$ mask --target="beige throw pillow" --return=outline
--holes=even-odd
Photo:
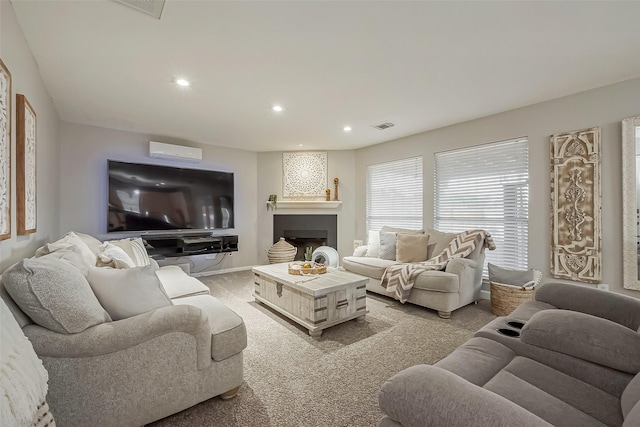
[[[127,268],[137,267],[135,263],[127,253],[122,248],[107,242],[100,246],[101,251],[98,255],[98,261],[97,265],[100,267]]]
[[[404,263],[419,262],[427,261],[427,251],[429,239],[429,235],[425,234],[414,234],[398,233],[396,241],[396,261]]]
[[[105,308],[113,320],[118,320],[130,317],[172,304],[155,273],[155,267],[151,266],[123,269],[103,268],[95,267],[90,270],[87,278],[92,289],[101,305]]]
[[[125,239],[107,242],[122,248],[133,261],[135,265],[140,267],[150,265],[150,259],[147,252],[143,242],[141,238],[135,238],[131,239]]]

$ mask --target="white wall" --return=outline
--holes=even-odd
[[[282,200],[282,176],[283,172],[282,157],[282,152],[267,152],[258,154],[257,204],[258,208],[258,264],[268,263],[266,252],[273,244],[273,214],[337,214],[338,253],[341,257],[351,255],[353,251],[354,230],[356,225],[355,216],[356,200],[355,202],[356,188],[355,170],[353,166],[355,161],[355,151],[329,151],[327,160],[328,186],[331,190],[332,198],[334,193],[333,180],[336,176],[339,180],[339,198],[343,203],[338,209],[279,209],[275,211],[267,210],[266,202],[270,194],[278,194],[278,200]]]
[[[211,261],[211,265],[222,262],[213,270],[234,268],[256,264],[257,210],[256,206],[257,158],[256,153],[182,141],[150,135],[61,122],[59,135],[60,143],[61,188],[60,193],[60,230],[64,233],[71,230],[87,233],[104,240],[119,238],[122,234],[106,234],[107,159],[201,169],[219,170],[234,173],[235,183],[235,230],[217,230],[214,234],[238,234],[239,251],[228,256]],[[150,140],[198,147],[203,149],[203,161],[196,163],[150,158],[148,153]],[[202,257],[190,257],[202,264]],[[175,263],[189,260],[175,259]],[[206,266],[197,265],[198,270]]]
[[[611,290],[639,297],[639,292],[622,289],[622,259],[621,122],[624,118],[640,114],[640,78],[613,85],[475,120],[361,149],[356,152],[356,237],[365,238],[365,175],[367,165],[418,155],[424,156],[424,227],[433,227],[433,178],[434,154],[438,152],[524,136],[528,137],[530,150],[529,266],[543,271],[546,280],[550,280],[550,183],[549,136],[556,133],[598,126],[602,126],[602,227],[603,283],[610,284]]]
[[[0,242],[0,272],[24,257],[32,256],[34,251],[45,242],[59,237],[59,207],[59,161],[57,133],[59,118],[41,78],[36,64],[9,1],[0,1],[0,56],[12,75],[11,117],[12,121],[11,134],[11,238]],[[37,173],[37,232],[24,236],[16,236],[17,225],[16,170],[15,155],[16,151],[15,94],[24,94],[35,111],[37,119],[37,145],[36,149]]]

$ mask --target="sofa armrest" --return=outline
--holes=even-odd
[[[476,269],[478,266],[478,261],[467,258],[456,258],[451,260],[450,260],[445,268],[445,271],[451,273],[456,274],[460,276],[463,275],[466,269]]]
[[[640,334],[615,322],[587,314],[568,310],[548,309],[534,314],[525,324],[521,331],[521,339],[523,343],[554,351],[624,372],[636,375],[640,370]]]
[[[121,320],[97,325],[75,334],[61,334],[34,324],[26,326],[23,330],[31,342],[39,357],[66,358],[81,358],[98,356],[113,353],[133,347],[160,336],[175,333],[182,333],[192,335],[196,341],[198,364],[198,369],[206,368],[211,362],[211,334],[209,324],[206,316],[199,308],[185,305],[179,305],[160,308],[149,312]]]
[[[485,426],[502,427],[521,426],[526,427],[543,426],[550,427],[548,423],[525,409],[499,395],[475,385],[446,370],[431,365],[416,365],[400,372],[384,383],[379,394],[379,406],[387,416],[403,426]]]
[[[543,285],[537,289],[535,299],[552,305],[558,308],[580,312],[603,318],[618,323],[636,331],[640,329],[640,299],[633,298],[628,296],[584,286],[572,284],[550,282]]]

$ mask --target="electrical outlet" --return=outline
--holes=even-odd
[[[353,241],[354,245],[354,249],[356,249],[358,247],[363,245],[363,241],[361,240],[355,240]]]
[[[599,284],[595,287],[597,287],[597,289],[606,290],[604,291],[609,291],[609,285],[607,284]]]

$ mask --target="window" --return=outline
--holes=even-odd
[[[442,231],[457,232],[469,229],[484,229],[491,233],[496,245],[496,251],[486,251],[487,261],[500,266],[522,269],[528,268],[528,212],[529,190],[528,157],[528,142],[525,138],[483,145],[470,148],[439,153],[435,154],[435,224],[435,228]]]
[[[384,225],[403,228],[419,229],[423,228],[423,160],[422,156],[367,166],[366,193],[366,222],[367,232],[371,230],[380,230]]]

